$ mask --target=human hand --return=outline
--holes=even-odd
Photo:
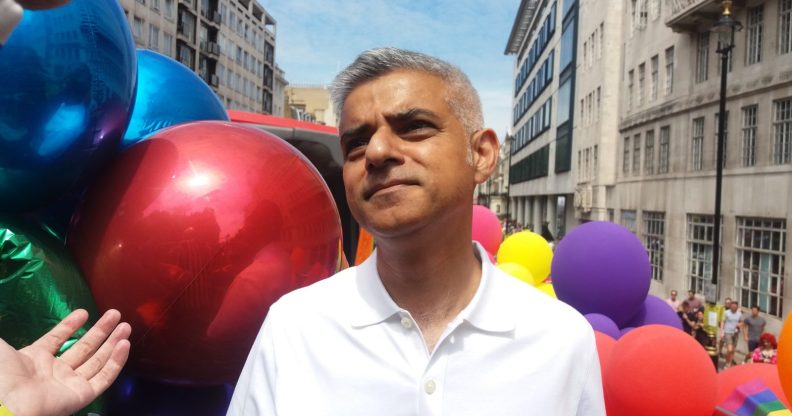
[[[120,312],[109,309],[86,334],[58,358],[54,357],[65,341],[87,321],[88,313],[81,309],[72,312],[50,331],[32,344],[19,350],[14,349],[0,338],[0,402],[16,416],[68,415],[86,406],[109,387],[116,378],[128,357],[130,346],[128,338],[132,330],[128,323],[120,323]]]

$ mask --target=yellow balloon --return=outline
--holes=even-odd
[[[502,242],[497,254],[497,259],[498,263],[516,263],[524,267],[540,282],[544,280],[550,273],[553,252],[548,242],[538,234],[530,231],[522,231],[511,235]]]
[[[501,263],[496,266],[503,271],[520,280],[533,286],[540,282],[535,280],[532,274],[526,268],[519,264],[515,263]]]
[[[551,283],[546,283],[544,282],[537,285],[537,289],[550,296],[557,299],[553,286]]]

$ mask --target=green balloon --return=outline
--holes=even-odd
[[[61,242],[38,226],[7,218],[0,218],[0,337],[14,347],[18,349],[29,345],[48,331],[72,311],[79,308],[86,309],[89,313],[89,321],[68,340],[61,349],[61,354],[82,336],[98,317],[98,311],[87,285],[71,256]]]

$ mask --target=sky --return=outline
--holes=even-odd
[[[481,96],[486,126],[495,129],[502,141],[510,125],[513,85],[514,56],[503,54],[520,1],[516,0],[257,0],[277,20],[276,51],[276,62],[282,68],[289,83],[295,85],[309,84],[328,85],[339,70],[350,64],[359,53],[373,47],[392,46],[426,53],[440,58],[458,66],[468,75]]]

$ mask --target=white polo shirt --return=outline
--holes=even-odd
[[[592,329],[585,319],[571,307],[502,272],[489,261],[482,247],[476,244],[483,262],[480,285],[470,304],[449,324],[432,354],[428,353],[421,332],[408,312],[395,304],[381,282],[376,267],[376,252],[360,266],[347,269],[332,277],[286,295],[273,305],[249,355],[230,404],[228,415],[318,416],[323,415],[499,415],[605,415],[599,363]]]

